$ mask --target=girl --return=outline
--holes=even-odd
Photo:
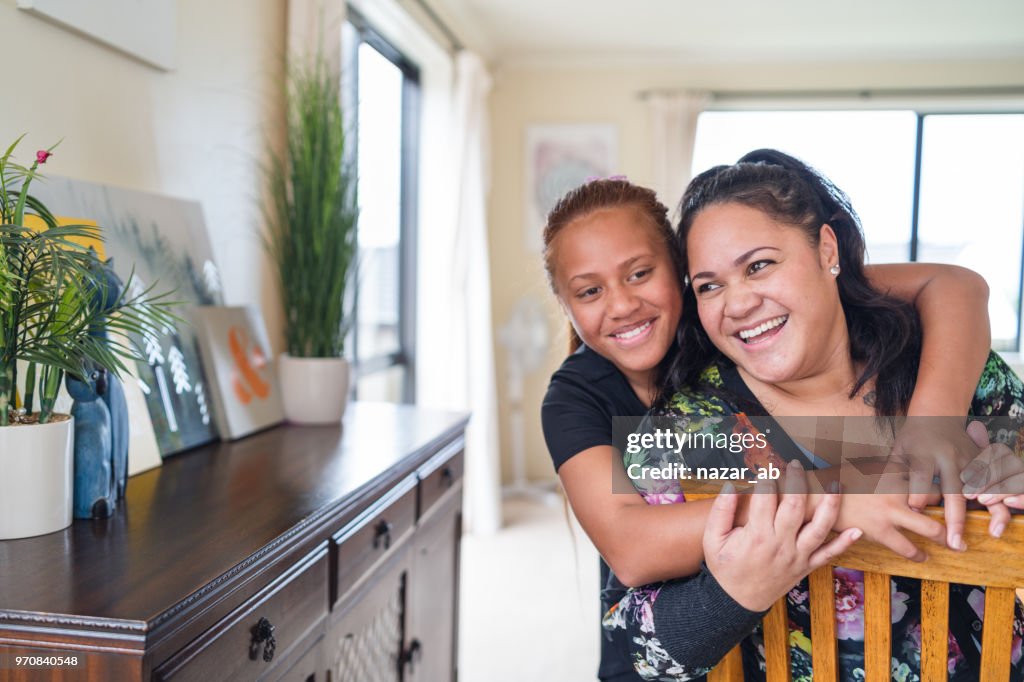
[[[671,385],[695,387],[675,394],[662,412],[684,422],[722,414],[771,415],[777,417],[826,414],[847,417],[883,417],[904,414],[910,405],[921,352],[921,331],[913,308],[874,289],[864,272],[864,246],[859,221],[844,194],[806,165],[780,152],[761,150],[747,155],[735,165],[713,168],[694,179],[684,196],[678,236],[690,281],[680,327],[680,347],[665,378]],[[690,657],[691,643],[676,640],[673,623],[688,608],[675,591],[654,586],[631,593],[607,625],[632,632],[640,667],[661,679],[689,679],[701,670],[670,673],[672,656]],[[950,680],[977,680],[981,650],[972,626],[985,602],[981,588],[954,584],[950,594]],[[841,679],[863,679],[863,575],[856,571],[836,569]],[[920,588],[917,580],[893,579],[893,672],[903,678],[915,680],[920,668]],[[970,406],[970,414],[1008,417],[1000,425],[1014,434],[1023,427],[1024,385],[993,353],[988,360]],[[905,495],[848,495],[843,502],[836,529],[856,524],[875,540],[884,540],[872,517],[907,513]],[[811,680],[807,583],[801,583],[789,595],[793,679]],[[820,460],[776,429],[770,440],[779,466],[783,459]],[[1020,652],[1021,612],[1015,620],[1014,680],[1024,677]],[[751,675],[759,653],[755,636],[744,653]],[[995,519],[991,531],[998,537],[1003,520]],[[667,653],[669,662],[650,665]],[[652,453],[655,465],[662,454]]]
[[[679,262],[666,212],[652,192],[621,180],[592,181],[568,194],[551,213],[545,232],[545,264],[551,286],[573,325],[573,351],[553,377],[541,412],[549,450],[575,514],[616,575],[611,576],[602,561],[605,607],[616,602],[624,591],[616,576],[627,585],[638,585],[696,573],[701,565],[701,540],[711,502],[650,506],[638,495],[613,494],[610,482],[615,473],[621,476],[621,463],[612,447],[612,416],[643,414],[653,402],[660,374],[675,355],[673,341],[682,311]],[[975,273],[947,266],[897,265],[871,268],[877,286],[918,305],[925,330],[919,379],[907,414],[958,414],[966,411],[988,352],[987,287]],[[637,679],[625,652],[626,643],[617,630],[613,639],[603,639],[601,679]],[[975,454],[976,448],[961,434],[950,434],[940,444],[942,452]],[[942,527],[921,516],[914,527],[933,538],[941,537]],[[907,516],[888,526],[892,531],[916,522]],[[739,521],[745,520],[745,505],[740,504]]]

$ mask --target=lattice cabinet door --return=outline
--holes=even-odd
[[[378,570],[373,577],[336,607],[325,641],[325,658],[329,668],[328,682],[402,682],[406,582],[408,577],[410,551],[402,550]]]
[[[415,540],[415,554],[408,592],[408,622],[405,677],[405,682],[452,682],[456,678],[460,540],[461,536],[461,486],[437,504],[418,531]]]

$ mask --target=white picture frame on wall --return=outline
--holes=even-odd
[[[539,253],[543,250],[542,233],[548,214],[559,198],[569,190],[595,177],[606,177],[619,173],[618,129],[614,124],[594,123],[570,123],[566,124],[535,124],[527,126],[525,135],[524,228],[525,245],[528,252]]]
[[[17,0],[17,7],[39,17],[104,44],[150,65],[166,71],[174,69],[176,60],[177,20],[176,0]]]

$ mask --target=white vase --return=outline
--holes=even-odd
[[[343,358],[297,358],[283,353],[279,358],[278,369],[285,415],[289,422],[300,424],[327,424],[338,423],[344,414],[348,396],[350,368],[348,361]]]
[[[74,419],[69,418],[63,421],[28,425],[0,426],[0,528],[0,541],[36,536],[61,530],[71,525],[73,507]]]

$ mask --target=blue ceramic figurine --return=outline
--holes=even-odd
[[[74,514],[76,518],[101,518],[112,514],[118,500],[123,499],[126,486],[129,436],[128,412],[123,386],[118,378],[103,368],[93,367],[87,382],[69,375],[66,381],[68,391],[76,401],[71,411],[75,419],[75,503]],[[123,284],[113,271],[111,259],[103,264],[101,273],[104,286],[95,288],[93,303],[105,309],[113,307],[121,295]],[[99,325],[89,332],[95,336],[106,338],[107,331]]]
[[[100,399],[100,394],[106,393],[106,370],[99,368],[92,371],[87,382],[69,375],[66,380],[66,387],[74,402],[71,413],[75,420],[74,465],[74,517],[79,518],[104,518],[110,515],[116,506],[117,496],[111,445],[111,415],[105,401]]]

